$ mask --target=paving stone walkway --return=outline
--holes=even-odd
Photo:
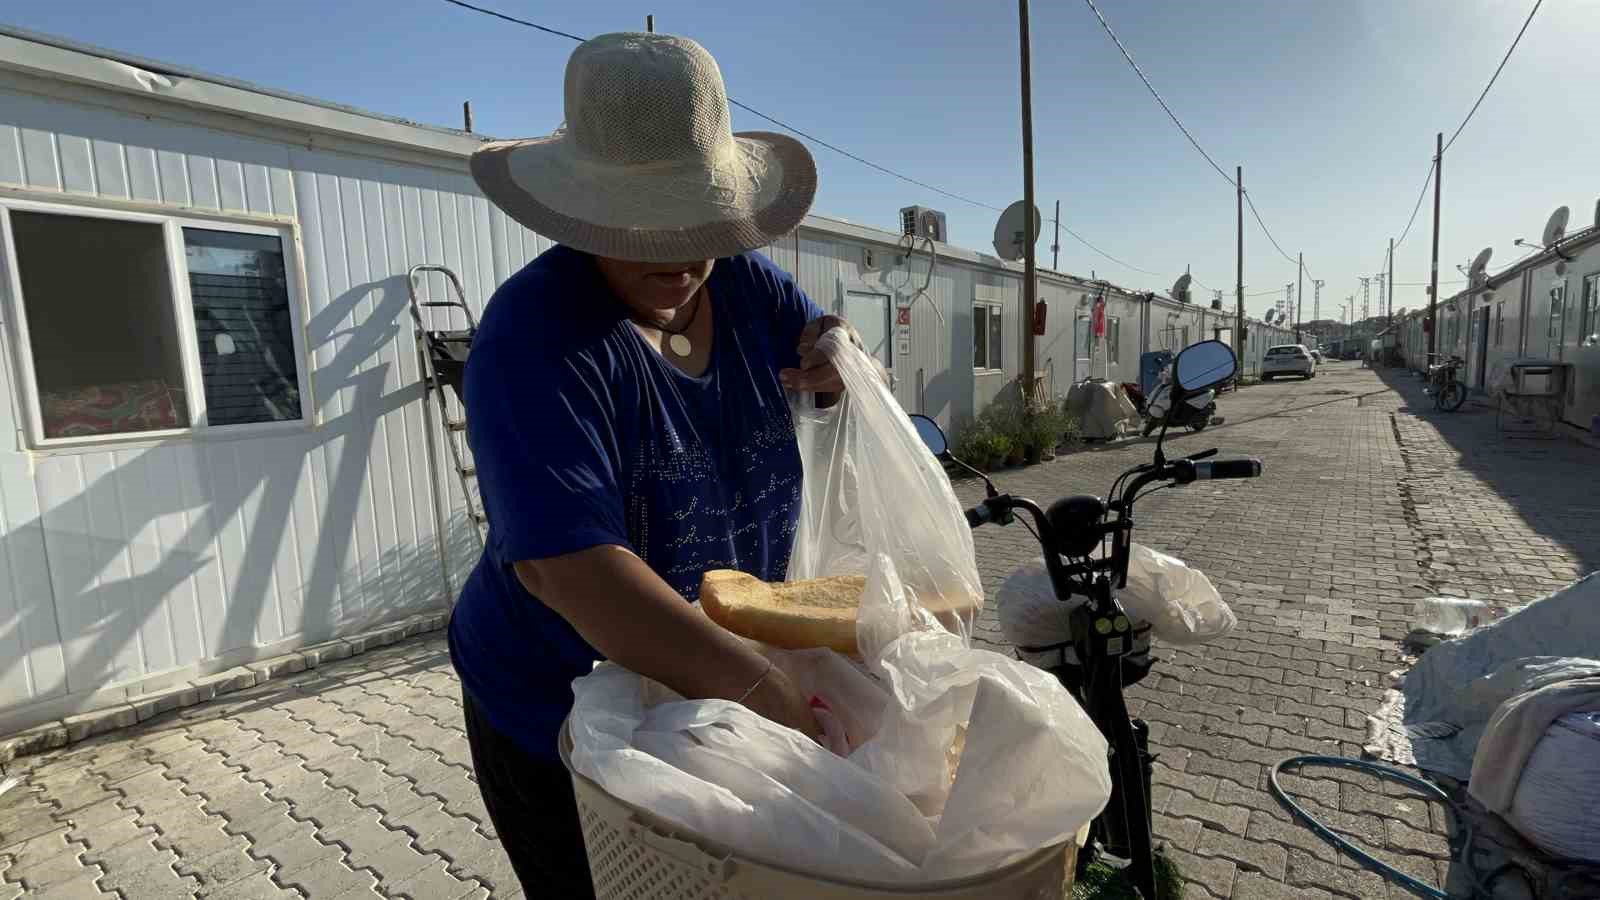
[[[1600,482],[1592,478],[1597,452],[1566,443],[1507,441],[1494,432],[1493,414],[1469,409],[1449,418],[1425,411],[1419,382],[1334,363],[1313,381],[1262,385],[1220,398],[1228,424],[1173,442],[1184,454],[1211,446],[1264,459],[1268,476],[1252,482],[1211,482],[1162,493],[1141,504],[1138,539],[1183,557],[1212,576],[1241,619],[1235,634],[1206,646],[1160,649],[1157,671],[1133,691],[1135,710],[1152,723],[1158,831],[1191,880],[1190,896],[1224,898],[1408,896],[1346,861],[1286,816],[1264,789],[1269,766],[1294,753],[1359,754],[1367,716],[1378,704],[1416,598],[1441,592],[1510,600],[1534,596],[1600,564]],[[271,682],[7,766],[20,783],[0,796],[0,900],[27,896],[96,897],[518,897],[521,893],[477,794],[462,726],[458,688],[440,635],[434,634]],[[1387,860],[1431,882],[1450,877],[1441,810],[1355,773],[1285,780],[1310,809]],[[1006,489],[1045,501],[1064,494],[1103,491],[1121,469],[1149,458],[1150,444],[1136,441],[997,476]],[[975,537],[988,589],[1037,551],[1023,529],[986,528]],[[992,609],[980,623],[980,640],[1003,647]],[[976,500],[978,485],[964,481],[957,492]]]

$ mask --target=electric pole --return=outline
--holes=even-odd
[[[1035,352],[1035,338],[1033,324],[1036,309],[1037,279],[1035,216],[1031,90],[1031,59],[1028,0],[1019,0],[1019,27],[1021,102],[1024,184],[1025,255],[1023,373],[1024,408],[1029,409],[1034,396]]]
[[[1055,201],[1055,215],[1054,219],[1055,227],[1055,232],[1054,241],[1051,247],[1052,253],[1052,270],[1059,272],[1059,238],[1061,225],[1060,220],[1060,200]]]
[[[1370,277],[1359,277],[1361,288],[1361,321],[1365,321],[1369,317],[1370,311],[1370,286],[1373,279]],[[1351,317],[1354,318],[1353,312]]]
[[[1243,241],[1244,228],[1242,215],[1243,205],[1242,166],[1236,166],[1237,245],[1236,274],[1236,320],[1233,337],[1234,351],[1237,358],[1243,360],[1244,331],[1245,325],[1243,267],[1244,248]]]
[[[1314,291],[1314,297],[1313,322],[1319,321],[1320,317],[1320,289],[1325,284],[1325,280],[1319,280],[1313,279]]]
[[[1392,237],[1389,241],[1388,262],[1387,268],[1388,274],[1388,306],[1386,319],[1388,326],[1393,327],[1394,273],[1394,260],[1393,255],[1394,241]]]
[[[1440,204],[1442,173],[1442,131],[1436,135],[1436,155],[1434,161],[1434,181],[1435,189],[1433,230],[1427,323],[1427,363],[1431,363],[1437,348],[1437,329],[1438,258],[1440,235]]]
[[[1303,287],[1304,277],[1303,252],[1298,254],[1297,287],[1295,295],[1295,305],[1294,309],[1296,341],[1297,344],[1303,343],[1301,331],[1302,323],[1301,313],[1303,304]]]

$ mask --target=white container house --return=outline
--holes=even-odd
[[[479,551],[456,480],[431,454],[404,276],[414,264],[441,263],[459,274],[476,312],[498,284],[550,245],[507,219],[476,191],[466,165],[481,136],[411,123],[21,31],[0,29],[0,549],[0,735],[414,614],[444,608]],[[768,252],[821,304],[851,317],[890,368],[901,403],[951,424],[971,414],[1018,377],[1023,327],[1020,266],[940,243],[931,279],[925,250],[903,258],[897,234],[815,216]],[[1142,349],[1180,347],[1230,327],[1226,314],[1053,273],[1040,274],[1040,295],[1049,306],[1047,333],[1038,339],[1039,371],[1055,397],[1085,374],[1135,382]],[[1106,292],[1110,351],[1091,361],[1087,336],[1091,297]],[[1286,334],[1254,323],[1246,367]]]

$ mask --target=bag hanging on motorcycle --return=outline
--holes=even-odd
[[[1076,595],[1064,602],[1057,598],[1043,558],[1037,557],[1012,571],[996,591],[997,614],[1002,634],[1015,648],[1021,661],[1055,674],[1070,689],[1078,689],[1083,681],[1082,667],[1075,650],[1071,624],[1073,610],[1088,600]],[[1148,622],[1134,620],[1131,651],[1122,659],[1123,687],[1135,684],[1148,675],[1153,662],[1150,656],[1152,629]]]
[[[1124,610],[1130,617],[1150,623],[1157,638],[1172,644],[1203,643],[1228,634],[1238,624],[1235,615],[1206,576],[1177,558],[1151,549],[1139,543],[1131,543],[1127,585],[1117,594]]]

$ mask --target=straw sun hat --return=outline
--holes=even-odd
[[[549,137],[488,143],[472,155],[471,173],[487,197],[517,222],[558,242],[595,255],[641,262],[682,262],[730,256],[770,244],[798,226],[812,203],[816,188],[815,162],[802,143],[788,136],[766,132],[732,133],[724,83],[715,60],[700,44],[686,38],[655,33],[616,33],[595,37],[576,48],[565,69],[565,124]]]

